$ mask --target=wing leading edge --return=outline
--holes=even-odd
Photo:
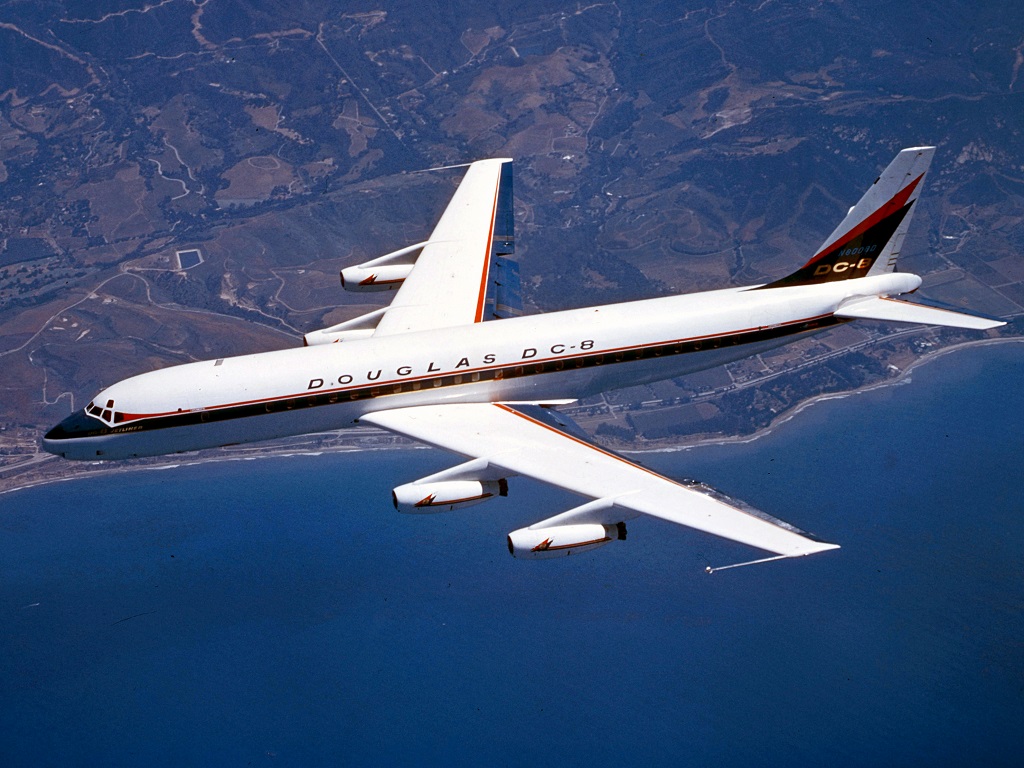
[[[571,525],[598,524],[609,526],[645,514],[768,551],[783,557],[798,557],[837,548],[838,545],[816,541],[799,530],[698,483],[680,484],[602,449],[538,417],[504,404],[453,404],[378,411],[362,417],[361,421],[480,461],[490,471],[531,477],[593,499],[587,504],[530,526],[531,530]]]

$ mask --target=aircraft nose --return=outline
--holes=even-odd
[[[89,415],[84,410],[80,410],[67,417],[49,431],[42,440],[42,448],[48,452],[61,455],[68,440],[97,434],[105,425],[100,421]]]

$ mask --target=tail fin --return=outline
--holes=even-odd
[[[768,288],[813,284],[886,273],[894,270],[901,246],[912,219],[912,207],[920,195],[923,180],[935,151],[934,146],[903,149],[883,172],[809,261],[801,268],[788,276],[763,287]]]

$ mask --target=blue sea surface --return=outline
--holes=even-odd
[[[390,488],[455,463],[449,454],[420,450],[287,457],[108,475],[13,493],[0,499],[0,760],[4,766],[325,765],[1015,765],[1024,753],[1024,504],[1020,476],[1024,444],[1024,348],[1017,344],[958,352],[914,371],[912,383],[818,404],[756,442],[640,456],[645,464],[675,477],[696,477],[843,547],[817,556],[707,574],[703,567],[751,559],[761,553],[655,520],[632,521],[628,540],[586,555],[541,562],[514,561],[505,548],[505,533],[578,503],[566,493],[516,477],[508,499],[437,516],[400,516],[390,505]]]

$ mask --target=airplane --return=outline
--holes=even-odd
[[[795,272],[769,283],[523,316],[517,265],[507,257],[514,252],[511,159],[499,158],[472,162],[429,239],[341,271],[341,283],[349,291],[394,291],[390,306],[306,335],[302,347],[179,365],[134,376],[107,388],[44,435],[42,448],[70,460],[116,460],[168,454],[368,424],[463,456],[464,463],[394,488],[391,501],[402,512],[427,513],[468,507],[509,493],[509,479],[520,475],[562,487],[586,499],[581,505],[507,534],[507,547],[514,557],[536,559],[577,554],[626,538],[626,522],[646,514],[766,551],[770,555],[752,562],[799,557],[839,548],[699,482],[669,479],[599,446],[555,408],[607,390],[662,380],[736,361],[841,324],[862,319],[986,330],[1003,322],[895,298],[918,290],[922,278],[895,269],[935,147],[917,147],[901,150],[811,258]]]

